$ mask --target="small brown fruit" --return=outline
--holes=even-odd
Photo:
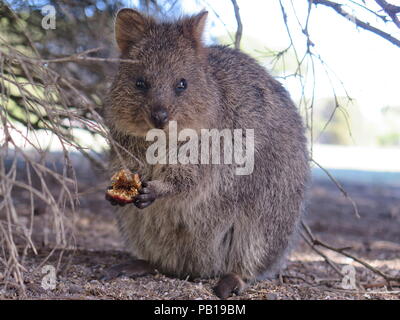
[[[139,194],[139,190],[141,187],[141,182],[138,173],[133,173],[128,170],[123,169],[114,174],[111,179],[112,181],[111,187],[106,191],[106,195],[111,198],[120,203],[129,203],[133,202],[135,197]]]

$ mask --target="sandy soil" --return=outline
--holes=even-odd
[[[129,278],[120,278],[106,282],[98,280],[106,267],[130,260],[120,240],[113,216],[113,207],[106,202],[101,191],[93,192],[92,186],[83,184],[81,188],[85,193],[80,200],[81,204],[73,218],[75,225],[75,249],[57,250],[48,258],[51,251],[52,235],[45,231],[50,228],[50,213],[38,206],[35,211],[35,232],[33,237],[38,247],[37,256],[30,251],[25,258],[26,298],[31,299],[216,299],[212,291],[215,279],[205,279],[192,282],[170,278],[160,274],[133,279]],[[400,276],[400,189],[382,185],[359,185],[350,182],[344,186],[357,204],[361,218],[355,216],[350,202],[342,196],[333,184],[325,180],[318,180],[313,183],[308,201],[306,221],[318,238],[336,247],[352,247],[349,251],[390,275]],[[233,296],[231,299],[400,299],[400,284],[388,290],[380,277],[372,273],[350,259],[328,250],[320,249],[341,268],[347,265],[352,265],[356,268],[357,290],[342,289],[342,278],[327,265],[322,258],[307,246],[304,242],[300,241],[296,249],[290,256],[287,268],[283,270],[281,278],[261,282],[249,287],[241,296]],[[5,286],[4,271],[0,268],[0,299],[14,299],[23,297],[20,290],[11,284]],[[57,281],[55,290],[44,290],[41,284],[45,276],[42,272],[42,265],[51,265],[57,269]],[[19,213],[22,218],[30,213],[27,207],[27,194],[20,192],[15,195],[17,200]]]

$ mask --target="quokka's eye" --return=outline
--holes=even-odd
[[[185,79],[181,79],[177,85],[175,89],[178,94],[182,92],[187,89],[187,81]]]
[[[135,84],[136,88],[141,89],[139,90],[144,90],[148,89],[148,85],[147,84],[144,80],[145,79],[140,78],[138,79],[137,79]]]

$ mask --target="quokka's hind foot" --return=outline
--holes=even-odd
[[[106,270],[102,276],[101,275],[101,280],[107,281],[114,279],[118,277],[125,276],[133,278],[138,277],[149,275],[153,275],[156,274],[156,271],[147,261],[138,259],[136,260],[132,260],[131,262],[115,265]]]
[[[239,275],[238,275],[234,273],[229,273],[220,278],[220,279],[217,284],[214,288],[214,291],[217,296],[222,299],[226,299],[234,293],[238,295],[245,289],[246,285],[246,284]]]

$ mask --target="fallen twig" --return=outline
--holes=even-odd
[[[400,282],[400,277],[393,277],[388,275],[359,258],[347,252],[348,247],[342,248],[336,248],[323,242],[314,236],[309,227],[305,222],[301,222],[302,227],[306,232],[308,236],[307,243],[310,244],[313,250],[317,252],[315,246],[320,246],[335,252],[352,259],[374,273],[382,277],[385,281],[388,287],[391,288],[391,282],[396,282],[394,283]],[[326,255],[319,253],[334,269],[336,271],[338,270],[333,266],[334,264],[330,260],[326,258]],[[303,235],[303,240],[307,238]],[[342,273],[339,271],[340,275]]]

